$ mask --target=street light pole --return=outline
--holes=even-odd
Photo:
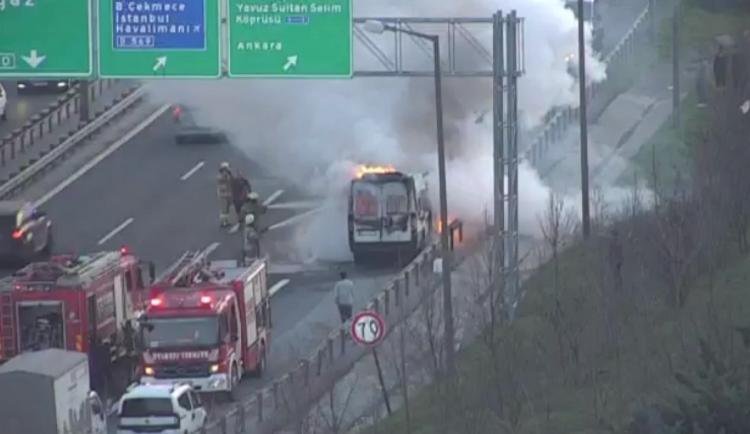
[[[447,374],[452,376],[456,371],[455,365],[454,320],[452,305],[451,265],[451,256],[448,221],[445,151],[444,140],[440,53],[439,36],[425,34],[384,24],[379,21],[366,21],[365,30],[375,33],[381,33],[387,31],[404,33],[430,41],[433,45],[435,96],[437,131],[439,189],[440,209],[440,224],[442,271],[444,326],[445,366]]]
[[[578,31],[579,85],[580,111],[579,115],[580,125],[580,150],[581,172],[582,214],[582,228],[584,239],[588,239],[590,232],[589,190],[588,144],[587,135],[587,114],[586,91],[585,53],[584,30],[584,4],[583,0],[578,0]]]
[[[449,234],[447,204],[446,171],[443,125],[443,116],[440,61],[439,36],[432,36],[434,56],[436,117],[437,124],[438,160],[441,232],[442,281],[443,291],[444,323],[444,333],[446,357],[446,370],[449,375],[455,374],[454,333],[454,322],[452,306],[451,263],[451,251],[449,245]]]

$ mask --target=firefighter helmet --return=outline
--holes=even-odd
[[[258,200],[259,196],[257,192],[250,192],[247,196],[248,199],[253,200]]]
[[[220,169],[229,170],[230,168],[230,166],[228,162],[222,162],[220,165]]]

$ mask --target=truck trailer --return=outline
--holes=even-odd
[[[107,434],[106,412],[98,395],[90,390],[88,360],[86,354],[52,348],[36,352],[25,353],[11,359],[0,367],[0,432],[6,434]]]

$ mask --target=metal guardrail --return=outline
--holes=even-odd
[[[587,86],[586,97],[588,103],[605,87],[611,78],[611,70],[618,67],[623,61],[627,61],[633,54],[636,43],[643,34],[646,27],[646,22],[652,12],[647,4],[627,33],[623,36],[615,47],[605,58],[602,62],[606,65],[607,73],[606,79],[601,82],[592,83]],[[530,162],[535,165],[542,159],[552,144],[562,138],[570,126],[579,120],[580,112],[579,107],[568,107],[557,109],[542,130],[525,152],[522,159]]]
[[[21,126],[0,139],[0,167],[6,166],[7,162],[15,159],[18,154],[23,154],[27,147],[34,145],[35,141],[39,139],[46,134],[52,132],[54,127],[68,120],[79,113],[80,105],[80,99],[79,90],[82,83],[78,83],[71,88],[40,112],[33,115]],[[110,89],[117,81],[106,79],[93,82],[90,86],[90,96],[93,101],[106,90]]]
[[[311,355],[300,360],[296,367],[277,379],[271,384],[255,392],[253,396],[237,405],[219,418],[210,422],[201,430],[201,434],[223,434],[251,432],[261,434],[277,432],[319,400],[341,376],[346,374],[354,363],[366,354],[367,350],[353,342],[346,327],[342,326],[331,331]],[[439,240],[435,240],[408,265],[379,293],[369,302],[365,309],[378,311],[389,324],[388,331],[392,329],[410,315],[423,299],[426,291],[431,293],[437,288],[430,279],[433,273],[432,261],[438,257],[440,248]],[[457,233],[459,242],[463,241],[463,223],[455,218],[449,225],[452,247]]]
[[[49,150],[42,151],[40,158],[32,161],[30,165],[22,168],[20,172],[0,186],[0,198],[4,199],[15,194],[28,183],[35,180],[56,162],[66,155],[71,149],[106,125],[115,118],[122,114],[128,109],[143,98],[145,91],[140,85],[135,85],[119,96],[113,106],[101,113],[91,121],[81,126],[78,130],[61,139],[58,143],[51,145]],[[4,156],[5,146],[0,151]]]

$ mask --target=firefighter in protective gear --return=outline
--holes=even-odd
[[[255,225],[255,216],[252,214],[248,214],[244,216],[243,224],[243,238],[242,259],[245,264],[249,263],[260,256],[260,241],[259,233]]]
[[[249,215],[253,215],[254,222],[253,225],[257,230],[259,227],[259,215],[266,212],[266,207],[262,205],[259,201],[259,196],[256,192],[252,192],[247,194],[244,202],[241,207],[240,213],[241,217],[241,221],[244,221],[245,217]]]
[[[232,181],[233,177],[228,162],[223,162],[220,166],[218,175],[217,176],[217,194],[220,204],[220,224],[222,228],[226,227],[230,225],[229,217],[232,204]]]

